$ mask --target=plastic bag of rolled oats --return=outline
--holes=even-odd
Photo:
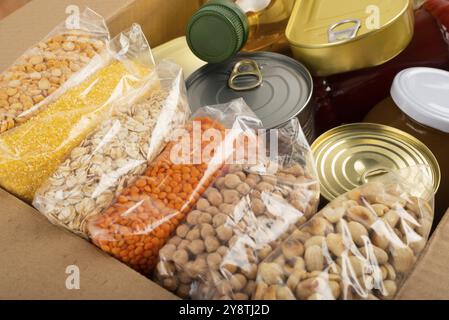
[[[243,162],[229,165],[224,169],[222,174],[198,201],[194,209],[176,230],[176,234],[161,250],[155,276],[157,282],[182,298],[201,299],[224,299],[247,300],[252,296],[259,265],[293,229],[302,224],[316,213],[319,197],[319,185],[309,147],[300,127],[299,120],[295,119],[276,131],[268,131],[266,137],[266,157],[251,160],[247,157]]]
[[[413,167],[381,177],[377,181],[366,184],[334,200],[305,225],[291,234],[259,267],[257,278],[257,285],[252,299],[261,300],[362,300],[393,299],[412,269],[427,242],[433,221],[433,193],[427,171],[422,167]]]
[[[101,212],[109,206],[118,195],[140,175],[145,171],[148,163],[158,155],[172,131],[186,122],[190,115],[181,68],[170,61],[164,61],[159,64],[133,99],[122,99],[115,103],[112,116],[106,120],[76,148],[72,150],[71,154],[59,167],[50,179],[39,189],[34,198],[33,205],[52,222],[87,238],[86,225],[88,218]]]

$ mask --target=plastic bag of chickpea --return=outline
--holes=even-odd
[[[433,219],[433,193],[430,181],[422,167],[414,167],[398,173],[391,173],[337,198],[317,214],[312,220],[296,231],[260,265],[257,277],[257,285],[253,298],[257,300],[363,300],[394,299],[402,284],[409,274],[427,242]]]
[[[144,174],[137,178],[136,182],[126,187],[118,197],[114,204],[100,214],[94,216],[88,221],[87,228],[92,241],[102,249],[146,276],[150,276],[157,261],[159,250],[169,239],[176,228],[186,217],[204,192],[220,173],[224,164],[233,153],[235,138],[262,126],[260,121],[241,98],[226,105],[203,107],[196,112],[186,126],[177,130],[164,150],[155,160],[150,163]]]
[[[74,75],[78,75],[78,82],[96,71],[102,66],[100,62],[101,56],[106,54],[106,47],[109,40],[109,33],[103,18],[89,8],[81,13],[76,21],[64,21],[53,30],[41,41],[29,49],[8,68],[0,74],[0,133],[7,131],[26,121],[68,89],[67,80],[74,81]]]
[[[23,124],[0,135],[0,186],[20,198],[28,202],[32,201],[36,191],[57,169],[61,162],[67,158],[72,150],[80,144],[103,121],[111,116],[114,104],[120,101],[126,101],[138,95],[146,80],[154,70],[154,62],[149,45],[139,25],[133,25],[130,29],[120,34],[108,44],[108,58],[103,61],[106,65],[79,84],[70,88],[38,114]],[[78,74],[75,78],[82,76]]]
[[[82,236],[87,238],[86,223],[90,216],[100,213],[112,204],[113,200],[140,175],[144,173],[148,162],[153,160],[160,152],[172,131],[178,127],[185,124],[190,116],[190,110],[187,102],[186,91],[181,68],[172,62],[164,61],[156,66],[156,72],[151,74],[142,89],[142,93],[125,101],[121,101],[115,105],[112,117],[106,120],[88,137],[82,142],[58,168],[49,180],[38,190],[34,198],[33,205],[52,222]]]
[[[304,223],[316,213],[319,197],[319,183],[316,177],[314,164],[309,146],[303,134],[298,120],[295,119],[283,127],[268,132],[265,155],[254,160],[247,158],[240,164],[233,164],[224,169],[222,174],[198,201],[194,209],[176,230],[176,234],[161,250],[155,276],[157,282],[182,298],[201,299],[225,299],[246,300],[250,299],[255,288],[259,265],[292,230]]]

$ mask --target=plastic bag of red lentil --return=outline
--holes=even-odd
[[[296,231],[262,262],[259,268],[253,298],[259,300],[385,300],[393,299],[408,276],[426,245],[430,232],[434,215],[434,190],[427,166],[418,166],[401,170],[382,176],[335,199],[308,222]]]
[[[100,213],[112,204],[113,200],[117,196],[139,176],[144,173],[148,162],[153,160],[161,151],[172,131],[181,125],[185,124],[190,116],[190,110],[187,102],[185,85],[181,68],[172,62],[162,61],[150,75],[138,94],[115,104],[112,116],[101,123],[95,131],[76,147],[45,184],[39,188],[34,198],[33,205],[53,223],[87,238],[86,223],[90,216]]]
[[[6,70],[0,74],[0,133],[4,132],[13,128],[28,120],[40,110],[53,101],[65,91],[68,86],[67,82],[77,76],[81,79],[85,79],[104,65],[102,56],[106,55],[106,49],[109,38],[109,32],[103,18],[92,10],[88,8],[81,13],[76,12],[50,32],[46,37],[29,49]]]
[[[288,234],[293,229],[305,222],[316,213],[319,199],[319,184],[309,146],[303,134],[298,120],[294,119],[284,126],[276,130],[272,130],[264,137],[266,141],[265,156],[253,161],[246,157],[242,164],[233,164],[222,170],[222,174],[203,195],[185,221],[176,230],[176,236],[170,239],[160,252],[160,260],[156,269],[156,280],[164,287],[183,298],[202,299],[225,299],[248,300],[252,295],[259,265]]]
[[[168,144],[160,155],[150,163],[144,174],[137,178],[136,182],[124,189],[113,205],[100,214],[93,217],[88,223],[87,228],[92,241],[99,247],[143,274],[150,276],[157,262],[159,250],[168,240],[178,225],[185,219],[200,197],[219,175],[224,165],[234,154],[235,140],[244,135],[255,136],[254,129],[263,127],[261,123],[241,98],[224,105],[203,107],[195,113],[187,125],[175,131]]]
[[[108,57],[103,62],[104,66],[79,83],[70,87],[55,100],[28,121],[17,127],[0,134],[0,186],[16,196],[28,202],[32,202],[35,193],[40,186],[48,180],[62,162],[69,156],[71,151],[75,148],[105,120],[110,117],[115,105],[121,102],[131,100],[140,93],[148,78],[154,71],[153,59],[149,45],[139,25],[135,24],[130,28],[121,33],[108,44]],[[83,79],[83,70],[67,82],[73,84]],[[79,165],[75,164],[73,169]]]

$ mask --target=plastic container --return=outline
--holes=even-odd
[[[449,144],[449,72],[430,68],[410,68],[399,73],[396,77],[391,90],[391,96],[374,107],[364,120],[368,122],[374,122],[389,125],[402,130],[414,136],[423,142],[433,152],[441,166],[442,176],[441,186],[436,196],[437,220],[441,219],[443,213],[449,205],[449,167],[445,164],[449,163],[449,154],[446,149]]]
[[[202,60],[212,63],[222,62],[230,58],[240,51],[281,51],[288,50],[288,45],[284,34],[295,0],[210,0],[192,16],[187,29],[187,40],[192,52]]]

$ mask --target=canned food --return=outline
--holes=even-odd
[[[311,75],[305,67],[295,60],[279,54],[266,52],[240,53],[235,57],[223,63],[206,65],[194,73],[186,80],[189,101],[193,112],[200,107],[208,105],[222,104],[237,98],[243,98],[261,120],[265,128],[270,129],[282,126],[294,117],[298,117],[305,135],[309,142],[313,141],[315,132],[314,123],[314,108],[312,101],[313,84]]]
[[[304,63],[315,76],[326,76],[380,65],[394,58],[405,49],[412,39],[414,30],[414,19],[413,2],[409,0],[396,0],[392,1],[378,0],[297,0],[286,31],[286,35],[290,43],[294,57]]]
[[[201,60],[195,56],[188,46],[187,42],[186,37],[179,37],[161,45],[153,49],[153,54],[156,62],[159,62],[164,59],[168,59],[172,60],[182,67],[185,77],[187,77],[192,73],[207,63]]]
[[[325,199],[331,201],[341,195],[374,179],[380,175],[402,169],[425,165],[432,183],[435,194],[439,188],[441,177],[440,167],[434,155],[424,144],[414,137],[400,130],[387,126],[368,123],[356,123],[335,128],[319,137],[312,146],[312,150],[315,157],[318,174],[321,184],[321,193]]]

